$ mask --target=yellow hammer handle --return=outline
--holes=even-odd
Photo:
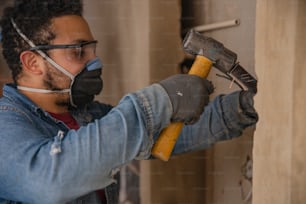
[[[184,125],[182,122],[173,122],[168,126],[164,129],[162,131],[154,145],[152,149],[152,154],[154,157],[159,159],[163,161],[168,161],[176,142]],[[205,78],[207,77],[209,73],[212,66],[212,62],[204,56],[198,55],[195,60],[188,74],[195,75]]]

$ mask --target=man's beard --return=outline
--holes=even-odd
[[[65,89],[67,89],[57,85],[62,85],[67,83],[67,81],[71,81],[71,79],[59,71],[57,70],[47,63],[46,64],[46,65],[48,68],[46,75],[43,82],[45,87],[49,90],[55,91],[59,91]],[[70,102],[70,98],[69,93],[52,93],[57,95],[55,102],[56,105],[58,106],[65,107],[69,107],[71,103]],[[69,84],[68,87],[70,86]]]

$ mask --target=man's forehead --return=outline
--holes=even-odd
[[[66,15],[68,16],[63,16],[54,18],[53,17],[51,26],[53,31],[54,32],[56,37],[53,41],[55,42],[53,43],[76,43],[80,42],[94,40],[87,22],[86,21],[83,17],[75,15]]]

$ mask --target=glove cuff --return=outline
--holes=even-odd
[[[257,122],[258,120],[258,115],[254,107],[254,100],[253,98],[255,94],[253,92],[249,91],[241,91],[239,100],[240,106],[243,112],[248,116],[255,119]]]

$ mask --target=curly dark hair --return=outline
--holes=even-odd
[[[11,23],[11,19],[13,19],[19,28],[34,44],[39,45],[50,44],[48,43],[56,37],[50,26],[52,18],[68,15],[77,15],[82,16],[83,9],[82,0],[15,0],[14,4],[4,9],[3,15],[0,21],[0,26],[2,29],[2,39],[3,55],[12,73],[13,80],[17,83],[17,79],[21,72],[21,67],[19,57],[22,51],[28,50],[30,47],[18,34]]]

